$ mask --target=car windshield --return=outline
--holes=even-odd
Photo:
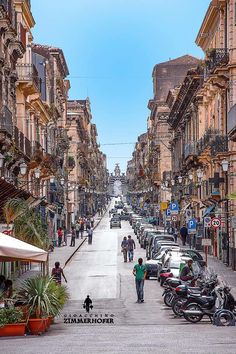
[[[175,260],[171,260],[170,263],[170,268],[175,269],[179,269],[181,261]]]

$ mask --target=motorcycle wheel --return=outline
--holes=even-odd
[[[189,322],[194,323],[200,322],[203,317],[203,314],[190,315],[183,312],[183,315],[185,319]],[[195,303],[190,304],[186,307],[185,311],[186,310],[201,311],[201,309],[199,305]]]
[[[174,299],[172,303],[172,309],[174,313],[177,317],[181,317],[183,316],[183,312],[181,308],[182,306],[182,304],[187,300],[180,298],[176,298],[178,299]]]
[[[166,306],[170,307],[172,306],[172,302],[174,298],[174,295],[170,292],[169,292],[165,294],[164,297],[164,302]]]

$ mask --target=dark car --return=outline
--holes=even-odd
[[[162,234],[158,235],[159,234],[154,234],[148,239],[148,243],[146,246],[146,256],[148,260],[151,259],[152,255],[153,254],[157,253],[156,250],[155,244],[157,244],[157,242],[161,240],[170,241],[174,242],[174,237],[171,235],[166,234]]]
[[[121,223],[120,218],[114,217],[112,219],[111,217],[110,224],[110,228],[112,229],[113,227],[117,227],[121,228]]]
[[[122,220],[128,221],[130,217],[130,214],[127,212],[121,212],[120,217],[121,221]]]

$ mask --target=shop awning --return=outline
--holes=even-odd
[[[0,233],[0,262],[9,261],[16,261],[16,260],[36,262],[46,262],[48,256],[47,252],[39,248],[17,239],[13,237],[7,235],[3,233]]]
[[[207,216],[214,211],[215,207],[215,205],[211,205],[213,206],[208,207],[205,211],[203,215],[203,217]]]

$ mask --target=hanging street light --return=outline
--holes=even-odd
[[[223,159],[221,163],[222,169],[225,173],[226,172],[228,171],[229,165],[229,161],[225,159],[224,160]]]
[[[3,156],[0,152],[0,168],[2,168],[4,163],[4,154]]]
[[[38,179],[40,178],[41,172],[39,169],[36,169],[34,173],[35,174],[35,178]]]
[[[178,176],[178,182],[181,184],[183,180],[183,177],[182,176]]]
[[[25,175],[27,172],[27,165],[24,161],[23,163],[21,163],[20,167],[20,171],[21,175]]]

